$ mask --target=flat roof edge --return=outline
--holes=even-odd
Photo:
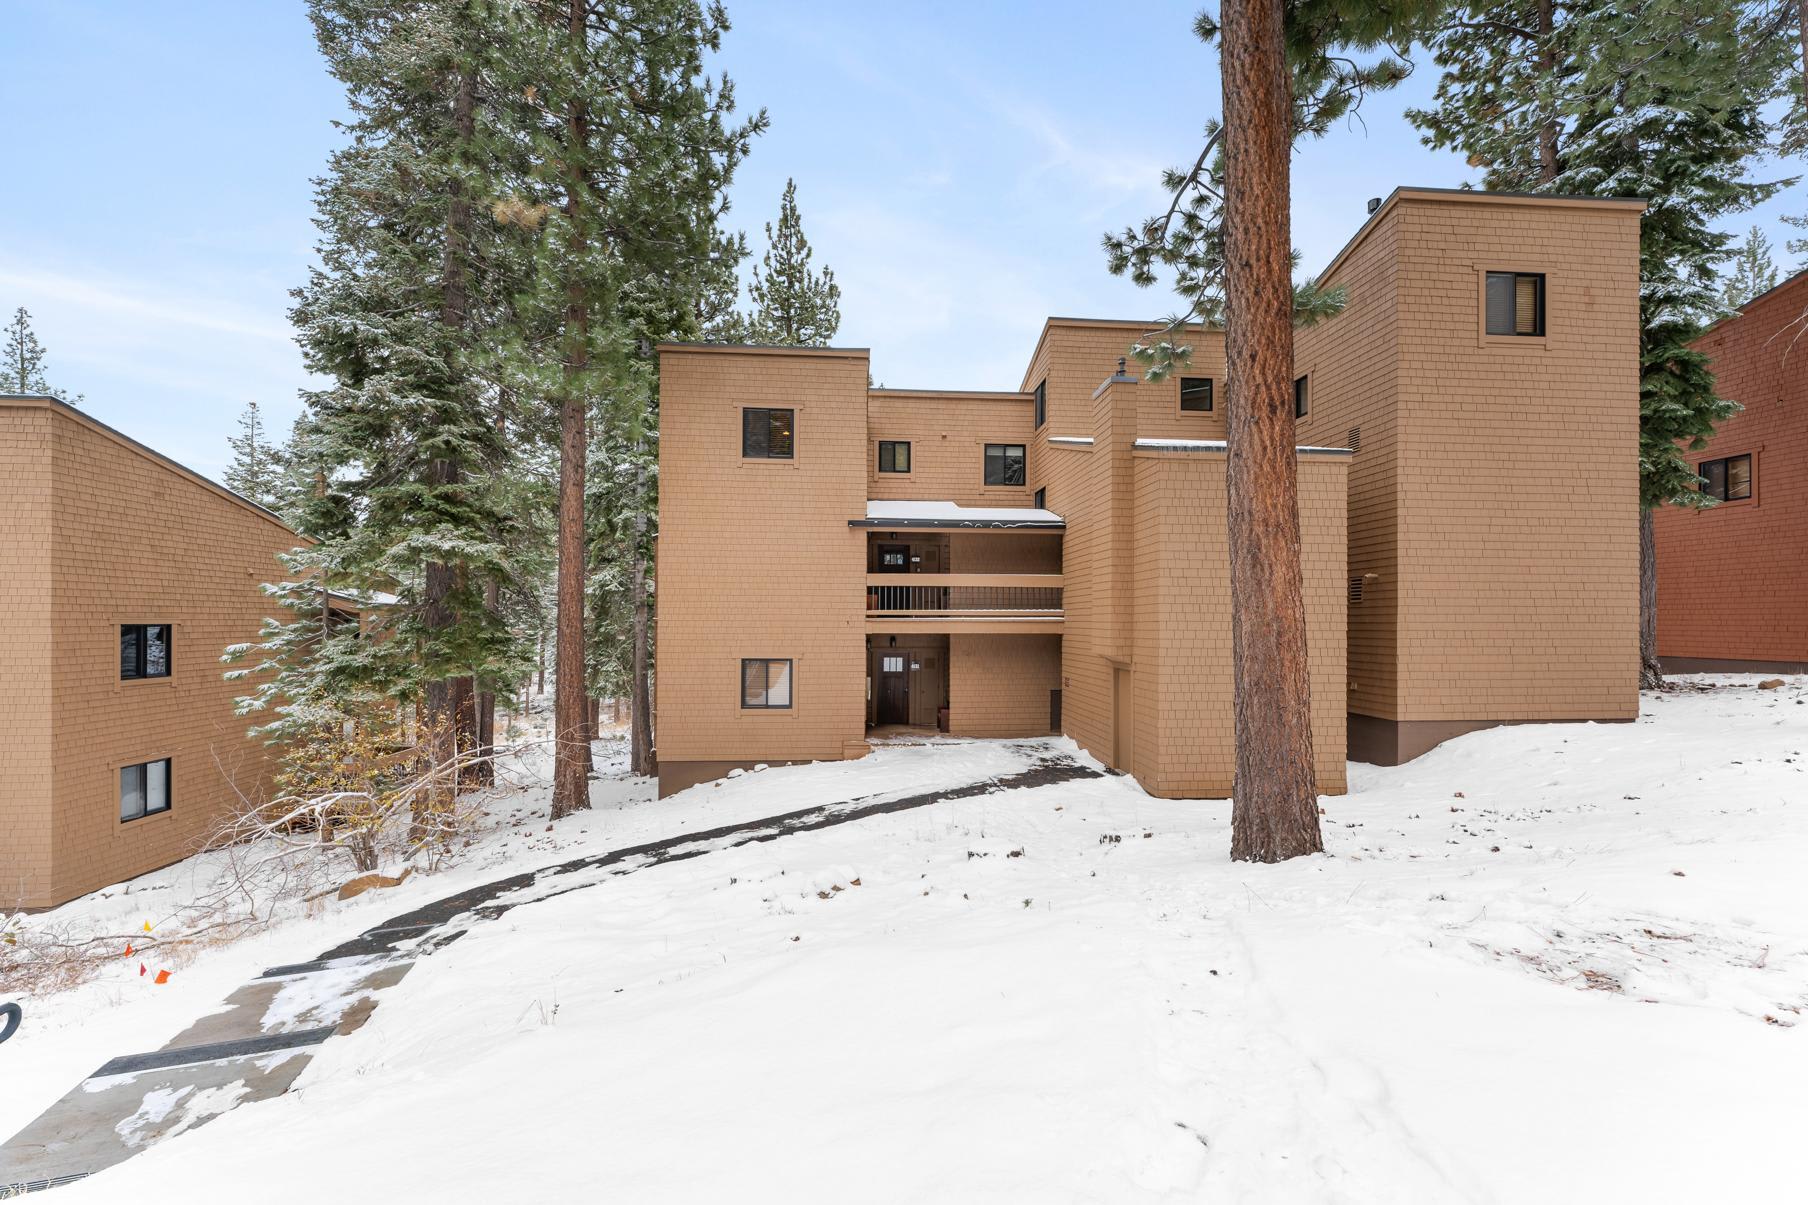
[[[1005,401],[1022,401],[1033,400],[1034,392],[998,390],[967,390],[917,389],[898,387],[872,387],[867,390],[869,395],[894,395],[902,397],[924,396],[933,397],[958,397]]]
[[[1642,210],[1648,205],[1644,199],[1632,197],[1597,197],[1585,195],[1486,190],[1456,187],[1396,186],[1363,222],[1320,272],[1311,278],[1316,282],[1323,282],[1331,276],[1379,223],[1388,214],[1402,201],[1415,200],[1480,204],[1525,205],[1556,207],[1597,207]]]
[[[1029,520],[1000,520],[901,518],[860,518],[847,520],[850,528],[869,528],[890,530],[938,528],[947,529],[995,528],[1002,529],[1019,529],[1030,528],[1050,530],[1066,528],[1065,521]]]
[[[763,344],[747,344],[673,341],[656,344],[655,350],[662,353],[670,351],[707,354],[745,354],[805,356],[832,358],[870,358],[870,347],[827,347]]]

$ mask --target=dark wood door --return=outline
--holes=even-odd
[[[879,725],[893,724],[906,725],[910,723],[907,659],[903,653],[881,653],[876,714],[876,720]]]
[[[904,544],[881,544],[877,546],[876,572],[884,574],[904,574],[909,572],[909,546]],[[909,590],[905,587],[887,587],[878,587],[877,607],[882,610],[906,610],[909,605]]]

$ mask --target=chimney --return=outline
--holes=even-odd
[[[1372,215],[1378,210],[1383,200],[1378,197],[1373,197],[1368,200],[1366,205],[1367,213]]]

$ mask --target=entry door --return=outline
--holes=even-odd
[[[891,724],[906,725],[910,723],[907,660],[905,653],[887,652],[880,655],[876,720],[879,725]]]

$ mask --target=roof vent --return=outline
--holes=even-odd
[[[1382,202],[1380,197],[1372,197],[1367,202],[1367,213],[1374,214],[1379,208]]]
[[[1126,357],[1120,356],[1117,361],[1117,375],[1121,376],[1126,375]]]
[[[1347,447],[1353,453],[1360,450],[1361,442],[1361,426],[1351,427],[1348,434]]]
[[[1364,579],[1361,575],[1348,578],[1348,601],[1352,604],[1358,604],[1363,601],[1364,589]]]

